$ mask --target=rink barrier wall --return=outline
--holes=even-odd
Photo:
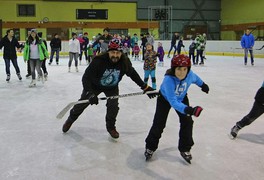
[[[212,41],[208,40],[206,44],[206,55],[228,56],[244,56],[244,54],[243,50],[240,45],[240,41]],[[259,58],[264,58],[264,48],[261,50],[256,50],[260,48],[264,45],[264,42],[260,41],[256,41],[253,49],[254,55],[254,57]],[[161,42],[163,46],[164,50],[167,56],[170,46],[170,41],[166,40],[155,40],[154,49],[157,50],[157,46],[158,42]],[[62,41],[62,49],[60,53],[61,56],[68,56],[68,46],[69,41]],[[184,40],[183,43],[185,46],[185,48],[182,48],[182,52],[180,53],[187,54],[188,54],[189,49],[189,45],[190,45],[192,41],[188,40]],[[49,53],[50,51],[50,45],[49,47],[50,42],[48,41],[47,40],[48,48]],[[0,50],[1,57],[3,53],[3,49]],[[22,53],[18,53],[18,57],[22,55]],[[174,50],[172,50],[171,54],[172,54]],[[138,43],[141,44],[141,42]]]

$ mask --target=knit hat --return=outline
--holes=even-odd
[[[181,55],[177,55],[172,58],[171,63],[171,68],[178,67],[191,67],[191,62],[189,57],[183,54],[179,54]]]
[[[118,39],[112,39],[109,43],[108,47],[108,51],[114,50],[118,51],[122,51],[122,44],[120,40]]]

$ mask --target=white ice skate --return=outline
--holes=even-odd
[[[34,81],[33,79],[29,85],[29,87],[35,87],[36,85],[36,80],[34,78]]]

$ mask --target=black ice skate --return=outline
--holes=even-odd
[[[184,160],[190,164],[191,164],[192,156],[190,152],[180,152],[181,156],[185,159]]]
[[[9,82],[10,80],[10,75],[7,75],[6,81]]]
[[[65,133],[69,130],[74,121],[69,117],[65,122],[62,128],[62,131]]]
[[[118,139],[119,137],[119,133],[115,130],[117,129],[110,129],[112,130],[108,129],[107,131],[109,132],[110,136],[114,139]]]
[[[235,125],[231,130],[230,135],[231,139],[235,139],[237,136],[238,132],[241,128],[237,125]]]
[[[153,154],[155,152],[149,149],[146,149],[144,154],[146,158],[146,162],[147,160],[148,162],[149,158],[150,160]]]
[[[20,74],[21,73],[17,73],[17,76],[19,80],[22,80],[22,78]]]
[[[30,78],[31,74],[27,74],[26,77],[27,79]]]

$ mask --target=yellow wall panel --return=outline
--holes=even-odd
[[[0,11],[0,15],[3,21],[41,21],[44,17],[48,17],[50,21],[85,21],[90,22],[88,21],[103,22],[105,21],[110,22],[132,22],[136,21],[136,3],[105,3],[89,2],[91,3],[85,2],[55,2],[33,1],[5,1],[1,2]],[[108,20],[76,20],[76,9],[108,9]],[[36,4],[36,17],[17,17],[17,4]]]
[[[264,1],[262,0],[222,0],[221,5],[221,10],[222,8],[221,15],[222,23],[223,25],[230,24],[250,23],[253,22],[263,22],[263,17]]]

